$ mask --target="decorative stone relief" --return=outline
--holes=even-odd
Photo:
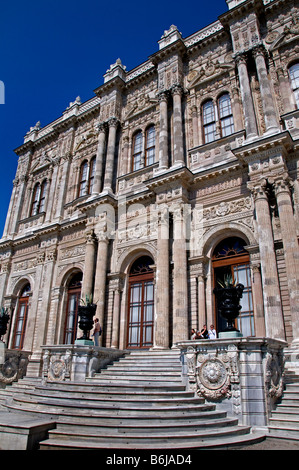
[[[185,354],[187,367],[187,373],[190,389],[198,393],[198,395],[210,400],[219,400],[225,398],[232,398],[233,402],[233,409],[236,414],[240,413],[239,369],[238,362],[238,347],[232,343],[224,347],[206,349],[205,347],[188,346]]]
[[[6,349],[5,354],[4,363],[0,367],[0,384],[8,385],[17,380],[25,376],[27,368],[28,362],[29,353],[25,351],[10,350]]]
[[[266,357],[265,374],[265,384],[268,395],[271,398],[279,398],[282,396],[284,383],[283,381],[284,375],[284,359],[283,355],[276,352],[268,352]]]

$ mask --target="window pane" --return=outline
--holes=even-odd
[[[79,197],[83,196],[86,192],[87,178],[87,172],[88,166],[87,162],[84,162],[82,166],[81,165],[80,178]]]
[[[38,212],[38,208],[40,196],[41,189],[40,184],[38,184],[35,186],[34,193],[32,203],[31,214],[29,215],[33,216],[37,214]]]
[[[299,107],[299,63],[298,63],[290,67],[289,71],[291,82],[291,86],[293,90],[297,107],[298,109]]]
[[[95,174],[96,160],[97,159],[93,158],[90,163],[89,183],[89,188],[88,193],[91,194],[93,190]]]
[[[143,133],[139,132],[134,136],[133,155],[133,171],[135,171],[141,168],[141,164],[142,144],[142,134]]]
[[[42,184],[41,189],[39,205],[39,213],[43,212],[45,208],[45,201],[46,193],[47,183],[45,180]]]
[[[233,132],[234,134],[234,126],[233,117],[231,116],[221,120],[221,124],[222,136],[224,137],[232,134]]]
[[[238,327],[244,336],[254,336],[253,308],[250,269],[248,264],[243,265],[239,265],[233,266],[234,280],[235,278],[236,283],[240,283],[244,285],[243,295],[240,300],[240,304],[242,308],[239,315],[238,320]]]
[[[147,132],[147,137],[146,148],[151,147],[155,145],[155,130],[154,126],[153,126],[149,128]]]
[[[207,101],[203,106],[203,124],[205,125],[215,121],[215,113],[213,101]]]
[[[208,125],[204,127],[205,144],[213,141],[216,139],[216,127],[215,123]]]
[[[154,125],[147,130],[146,137],[146,165],[150,165],[154,163],[155,161],[155,130]]]
[[[294,65],[289,69],[291,81],[293,90],[299,88],[299,63]]]
[[[230,98],[228,94],[225,94],[220,97],[218,101],[219,105],[219,110],[220,118],[222,118],[228,116],[232,114],[231,103]]]

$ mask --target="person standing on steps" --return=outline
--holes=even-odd
[[[98,318],[95,318],[94,323],[94,328],[92,336],[94,337],[94,344],[95,346],[99,346],[99,336],[101,335],[102,331]]]

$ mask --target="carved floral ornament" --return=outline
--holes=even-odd
[[[196,389],[198,395],[208,399],[216,400],[223,398],[229,398],[233,396],[233,387],[239,383],[238,354],[238,348],[234,345],[228,345],[226,350],[217,350],[214,352],[205,353],[202,351],[198,351],[193,347],[189,347],[186,355],[188,370],[188,375],[191,388]]]

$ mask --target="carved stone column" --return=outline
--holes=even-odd
[[[282,67],[278,67],[280,68],[277,68],[277,75],[280,86],[281,100],[282,98],[283,113],[286,114],[294,110],[294,106],[292,106],[292,96],[290,92],[290,83],[289,78],[287,75],[287,71],[284,71]]]
[[[259,83],[260,85],[261,97],[264,116],[265,123],[266,127],[266,133],[276,133],[280,132],[280,130],[276,115],[275,108],[271,91],[265,59],[265,50],[263,46],[256,46],[253,51],[253,56],[255,60]]]
[[[198,113],[197,108],[194,104],[191,108],[192,123],[193,133],[193,147],[198,147],[196,146],[200,145],[199,140],[199,136],[198,117]]]
[[[123,139],[123,144],[122,159],[120,169],[120,176],[122,176],[130,172],[129,161],[129,138],[128,136],[124,136]]]
[[[169,348],[169,297],[170,293],[169,288],[169,231],[168,208],[160,210],[158,226],[157,252],[156,269],[156,306],[154,332],[154,348]]]
[[[206,278],[203,272],[198,276],[198,323],[197,328],[199,331],[206,322]]]
[[[67,154],[62,160],[62,168],[59,168],[59,172],[61,172],[61,181],[63,181],[63,184],[57,186],[59,187],[58,201],[56,209],[55,218],[56,218],[60,219],[63,215],[64,210],[64,206],[66,202],[66,200],[68,185],[70,172],[71,158],[71,154]],[[59,177],[58,175],[58,179],[59,181]]]
[[[85,260],[83,277],[82,286],[82,298],[85,299],[85,296],[93,293],[94,270],[95,266],[95,240],[94,235],[92,230],[87,232],[86,233],[86,247]]]
[[[109,131],[108,137],[107,154],[105,171],[104,184],[104,191],[112,191],[113,177],[114,163],[116,143],[116,134],[118,125],[118,121],[116,118],[112,118],[108,121]]]
[[[113,307],[112,330],[111,347],[114,348],[119,348],[119,342],[120,312],[121,294],[123,289],[122,274],[120,274],[121,278],[115,278],[114,281],[113,294],[114,292]]]
[[[98,247],[96,269],[95,277],[94,296],[94,301],[97,302],[97,308],[96,315],[103,329],[105,304],[106,288],[107,267],[108,255],[108,246],[109,242],[108,237],[104,234],[102,230],[96,230],[96,235],[98,239]],[[99,344],[101,347],[103,338],[103,333],[99,339]]]
[[[247,66],[246,62],[246,58],[244,54],[237,54],[235,59],[237,64],[240,86],[241,95],[244,114],[245,127],[246,133],[246,139],[249,140],[255,138],[258,134],[255,114],[253,101],[248,74]]]
[[[185,235],[186,233],[183,209],[183,205],[179,204],[174,212],[174,230],[173,253],[174,272],[173,287],[173,347],[179,340],[185,340],[189,338],[188,309],[188,292],[187,269],[187,251]]]
[[[161,92],[159,95],[160,117],[159,143],[159,169],[168,169],[168,96],[167,92]]]
[[[96,159],[95,178],[94,184],[93,187],[93,194],[97,194],[101,192],[102,182],[102,176],[104,156],[105,149],[106,135],[106,124],[104,123],[99,123],[97,126],[99,132],[98,137],[98,142]]]
[[[255,333],[257,337],[263,337],[266,335],[265,326],[265,322],[263,300],[263,294],[261,274],[260,267],[260,263],[255,262],[251,264],[252,274],[252,291],[255,317]]]
[[[269,205],[266,190],[266,181],[264,180],[256,186],[249,184],[249,188],[252,190],[255,203],[255,207],[260,255],[261,269],[263,284],[263,291],[266,334],[268,337],[285,340],[285,335],[283,318],[276,259],[272,227]]]
[[[279,215],[282,240],[283,244],[289,294],[290,306],[292,320],[293,340],[299,347],[299,251],[297,235],[290,191],[287,178],[281,178],[275,181],[275,190]]]
[[[183,165],[184,163],[184,158],[183,135],[182,110],[182,98],[183,90],[181,85],[177,84],[172,87],[173,101],[173,142],[174,140],[173,147],[173,164],[176,165],[180,164]]]

